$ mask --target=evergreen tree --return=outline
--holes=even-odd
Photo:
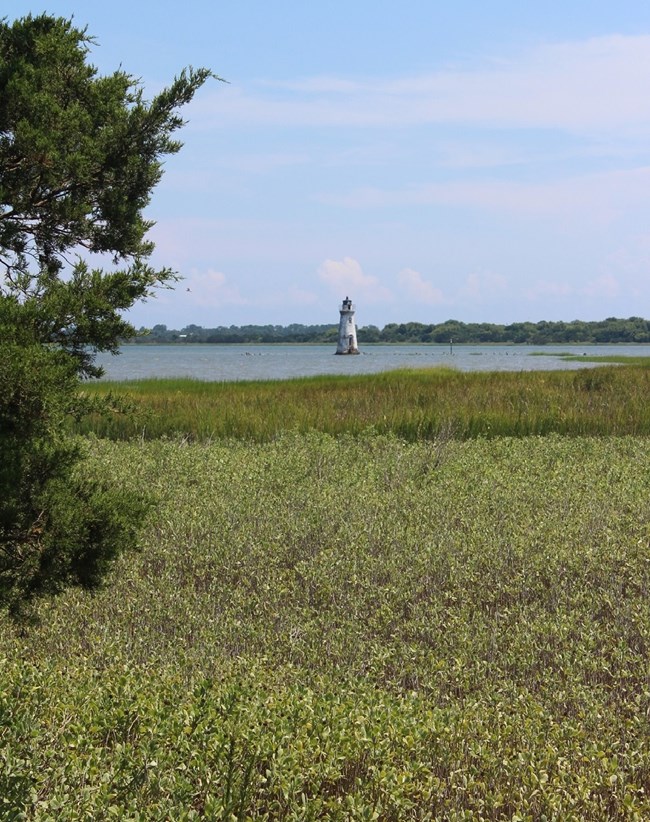
[[[107,482],[84,482],[78,469],[80,446],[66,435],[65,416],[83,411],[78,389],[80,379],[102,374],[93,361],[96,351],[116,351],[120,340],[136,334],[121,312],[175,278],[170,268],[156,270],[148,261],[154,246],[145,238],[151,224],[142,213],[162,172],[162,160],[182,147],[173,134],[184,124],[178,111],[212,74],[208,69],[187,69],[148,103],[137,80],[121,70],[102,77],[88,61],[92,38],[68,20],[43,14],[0,24],[0,604],[17,612],[36,596],[76,584],[91,587],[99,583],[113,556],[133,543],[145,506],[142,501],[127,500]]]

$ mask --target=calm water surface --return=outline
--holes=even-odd
[[[333,345],[314,345],[176,344],[172,345],[129,345],[122,348],[118,356],[98,355],[97,362],[105,367],[105,380],[125,380],[158,377],[187,377],[210,381],[281,379],[327,374],[354,374],[373,373],[402,368],[449,366],[465,371],[506,371],[576,369],[594,365],[586,362],[569,362],[556,355],[561,352],[570,352],[579,356],[600,355],[650,356],[650,345],[536,346],[476,346],[422,345],[366,345],[359,356],[335,356]]]

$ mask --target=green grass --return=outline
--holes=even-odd
[[[122,383],[95,383],[84,390],[94,393],[122,392],[131,398],[139,413],[134,418],[122,415],[85,420],[78,430],[117,439],[181,436],[202,440],[234,438],[260,442],[269,441],[286,430],[305,432],[316,430],[336,436],[366,432],[393,433],[411,442],[451,433],[460,440],[480,436],[520,436],[556,433],[571,435],[645,435],[650,433],[650,370],[638,364],[569,371],[539,372],[466,373],[444,368],[396,371],[355,377],[331,376],[279,381],[215,383],[186,380],[150,380]]]
[[[326,377],[280,382],[218,384],[175,380],[86,386],[91,392],[126,391],[139,409],[134,425],[124,417],[86,421],[87,473],[110,477],[129,492],[147,491],[157,501],[136,553],[121,558],[105,588],[94,595],[73,591],[39,606],[40,625],[25,630],[0,616],[0,820],[258,820],[597,820],[650,818],[650,457],[647,367],[631,364],[575,371],[465,374],[451,370],[405,371],[356,378]]]
[[[577,361],[593,363],[615,364],[628,365],[637,365],[646,368],[650,367],[650,357],[623,355],[599,355],[579,356],[574,353],[560,353],[552,356],[559,356],[568,361]]]
[[[394,436],[343,436],[285,434],[270,443],[90,440],[87,471],[110,475],[127,490],[147,488],[159,500],[137,554],[122,558],[106,588],[93,596],[74,591],[40,607],[41,627],[24,632],[7,621],[0,622],[0,818],[40,820],[333,819],[527,819],[597,820],[650,818],[650,691],[648,675],[650,644],[650,440],[642,437],[541,437],[456,440],[446,437],[410,444]]]

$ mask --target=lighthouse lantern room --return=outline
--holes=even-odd
[[[355,313],[355,307],[347,295],[340,308],[340,316],[338,342],[336,354],[359,354],[357,339],[356,326],[354,317]]]

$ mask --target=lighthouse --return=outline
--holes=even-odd
[[[355,308],[348,296],[345,297],[340,308],[340,316],[338,342],[336,354],[358,354],[356,327],[354,318]]]

